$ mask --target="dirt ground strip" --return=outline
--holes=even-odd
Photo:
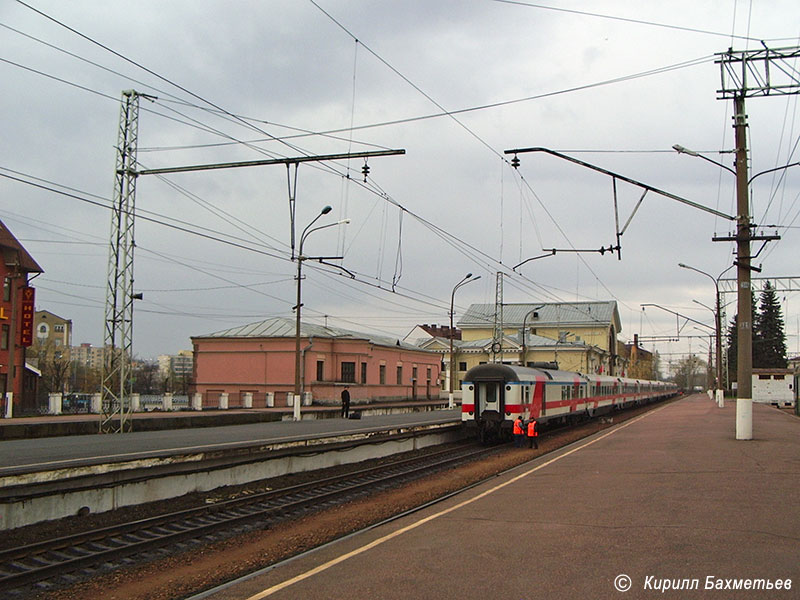
[[[378,522],[557,449],[613,425],[607,422],[593,422],[543,435],[537,450],[506,447],[486,459],[466,464],[395,489],[383,492],[262,531],[249,533],[207,546],[197,546],[191,550],[143,565],[116,571],[64,589],[40,592],[33,597],[39,600],[67,600],[96,597],[118,600],[172,600],[186,597],[287,558]],[[155,507],[144,506],[101,515],[91,515],[82,519],[72,518],[12,532],[15,543],[5,539],[2,546],[15,546],[41,539],[56,526],[61,534],[132,518],[143,518],[157,512]],[[317,472],[300,474],[262,482],[256,486],[244,486],[207,495],[195,494],[181,498],[179,503],[170,503],[170,510],[222,499],[242,493],[245,487],[262,489],[290,485],[309,478],[325,477],[347,468],[364,468],[364,463]],[[644,407],[613,415],[614,425],[652,408]]]

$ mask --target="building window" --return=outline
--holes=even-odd
[[[398,365],[397,367],[396,378],[396,382],[399,386],[400,385],[402,384],[403,374],[403,369],[402,365]]]
[[[11,298],[11,278],[5,276],[4,280],[3,295],[3,301],[10,302]]]
[[[4,350],[8,350],[9,346],[10,325],[2,325],[2,333],[0,339],[0,349]]]
[[[355,383],[355,362],[341,362],[341,381],[348,383]]]
[[[384,365],[380,365],[379,370],[379,381],[380,385],[385,385],[386,383],[386,366]]]
[[[429,365],[429,367],[427,367],[427,382],[430,383],[431,381],[432,369]]]
[[[415,365],[413,368],[412,366],[412,381],[417,381],[418,379],[418,369]]]
[[[467,363],[465,362],[459,362],[458,365],[458,370],[461,371],[466,371],[467,369]]]
[[[54,331],[58,333],[63,333],[64,331],[64,325],[62,324],[56,324],[58,325],[54,325]]]
[[[324,381],[324,361],[320,360],[317,360],[316,365],[316,380],[319,381]]]
[[[367,363],[362,361],[361,366],[361,381],[362,385],[367,383]]]

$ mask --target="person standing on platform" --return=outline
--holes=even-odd
[[[529,445],[529,448],[534,448],[538,449],[538,422],[532,417],[527,426],[527,433]]]
[[[341,393],[342,408],[341,409],[342,418],[349,418],[350,400],[350,395],[349,390],[347,386],[345,386]]]
[[[525,433],[523,420],[521,415],[516,418],[513,424],[513,428],[512,432],[514,437],[514,446],[518,448],[524,448]]]

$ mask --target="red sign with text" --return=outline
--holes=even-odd
[[[32,345],[34,332],[34,314],[35,310],[34,305],[35,293],[35,289],[26,285],[22,290],[20,342],[21,346],[28,347]]]

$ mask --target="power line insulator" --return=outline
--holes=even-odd
[[[370,169],[367,163],[365,162],[362,168],[362,173],[364,178],[364,182],[366,182],[367,181],[367,177],[370,171]]]
[[[511,166],[516,169],[520,166],[520,161],[517,155],[514,155],[514,156],[511,161]]]

